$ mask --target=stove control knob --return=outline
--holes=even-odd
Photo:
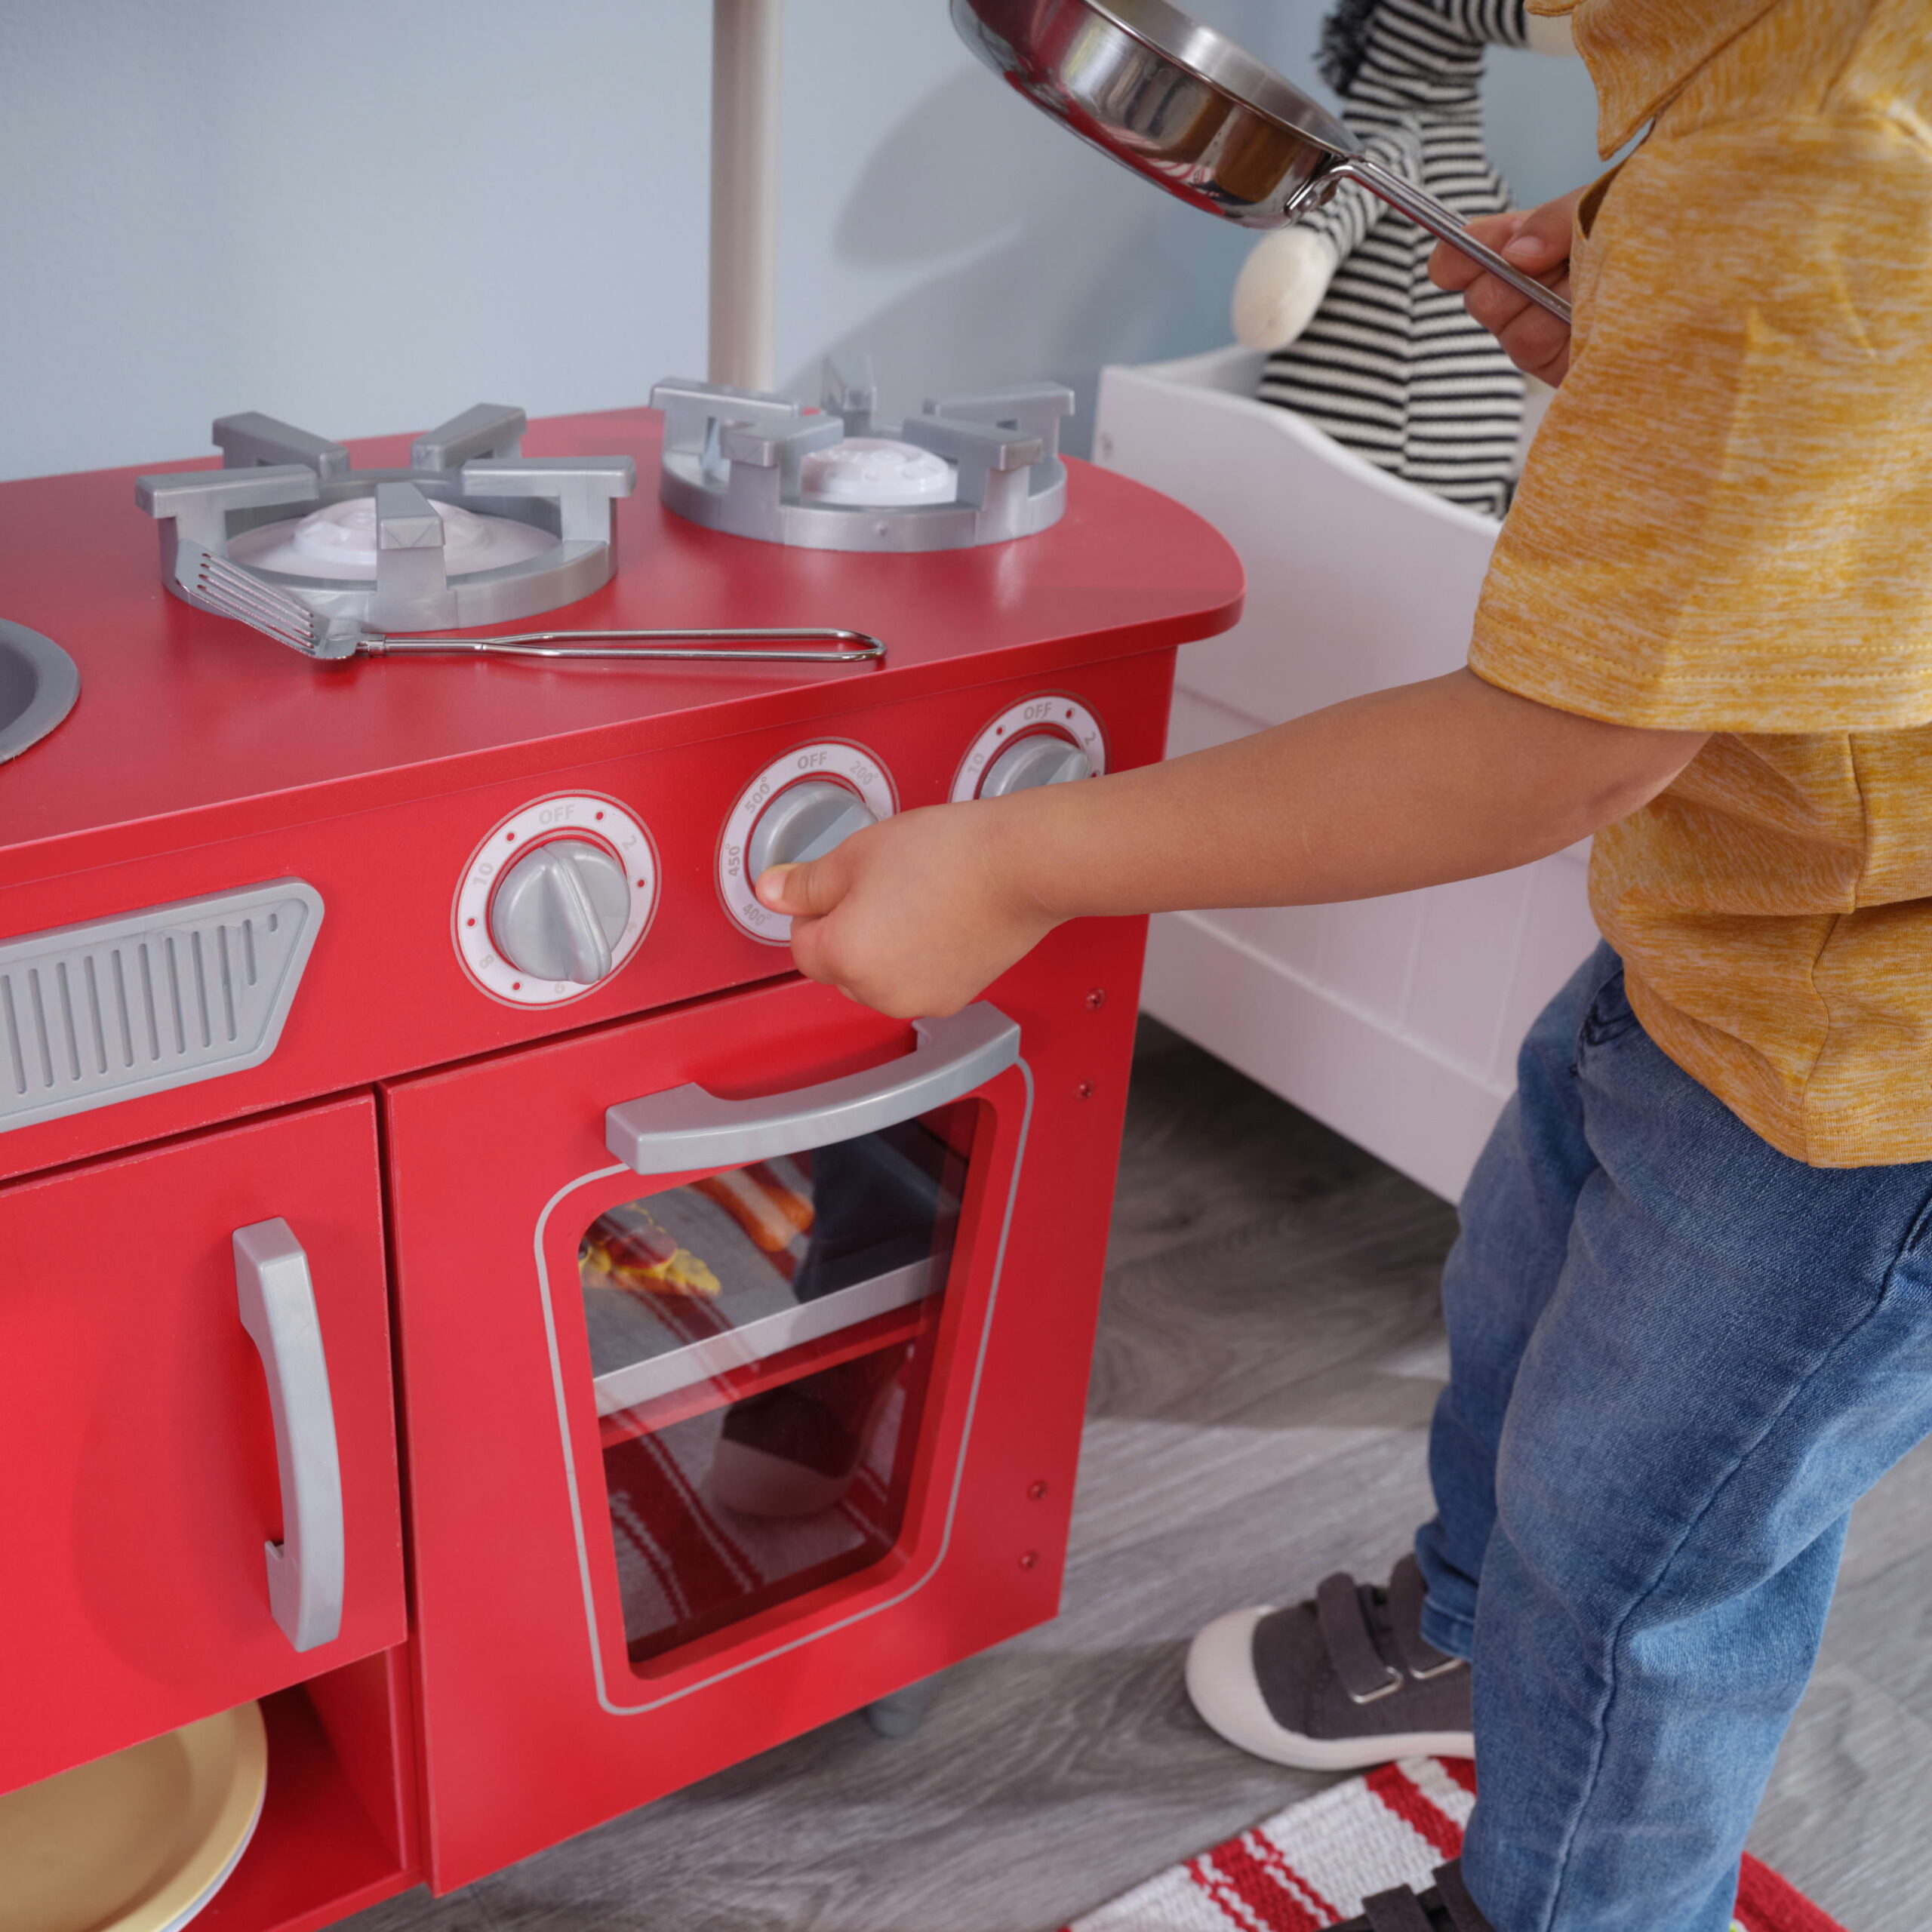
[[[949,797],[955,803],[995,797],[1103,774],[1107,768],[1106,746],[1099,720],[1087,704],[1066,694],[1037,693],[1011,705],[987,723],[971,743],[954,775]]]
[[[1033,734],[1010,744],[992,760],[978,788],[980,798],[998,797],[1030,789],[1084,779],[1094,775],[1092,762],[1081,747],[1055,733]]]
[[[614,854],[591,841],[565,838],[540,844],[512,864],[503,876],[491,902],[488,921],[491,935],[502,957],[534,980],[589,985],[605,978],[614,968],[613,950],[625,933],[632,908],[626,871]]]
[[[761,872],[775,865],[821,858],[853,833],[893,816],[898,808],[896,790],[884,765],[867,748],[848,740],[827,740],[793,746],[771,760],[740,792],[722,827],[716,851],[716,879],[722,909],[740,934],[763,943],[781,946],[789,943],[791,919],[764,906],[755,897],[755,885]]]
[[[771,866],[810,861],[825,855],[854,833],[878,822],[877,816],[855,793],[842,785],[827,780],[805,780],[784,788],[759,817],[746,845],[746,872],[752,884]]]

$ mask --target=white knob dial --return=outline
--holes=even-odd
[[[539,845],[514,863],[503,876],[491,903],[488,929],[502,957],[534,979],[589,986],[607,977],[614,968],[614,954],[630,918],[630,893],[625,869],[608,849],[588,840],[561,838]]]

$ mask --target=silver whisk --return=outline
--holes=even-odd
[[[214,614],[240,622],[313,660],[338,660],[355,656],[491,656],[518,659],[794,663],[844,666],[884,662],[886,646],[868,634],[841,629],[808,627],[689,629],[567,629],[481,638],[429,635],[393,636],[365,629],[353,619],[326,619],[290,594],[198,546],[183,540],[177,546],[174,578],[192,602]],[[603,643],[558,641],[565,640],[609,640]]]

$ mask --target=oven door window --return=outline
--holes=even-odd
[[[964,1103],[859,1138],[714,1174],[608,1208],[583,1231],[579,1262],[628,1653],[636,1664],[872,1563],[891,1552],[902,1529],[931,1353],[957,1224],[974,1106]]]

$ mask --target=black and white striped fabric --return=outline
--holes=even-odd
[[[1493,338],[1466,315],[1460,295],[1436,290],[1426,274],[1432,238],[1357,186],[1348,185],[1309,220],[1333,245],[1340,263],[1322,303],[1301,337],[1268,358],[1258,389],[1261,400],[1292,408],[1373,464],[1472,509],[1500,518],[1506,507],[1523,410],[1524,380]],[[1401,172],[1467,219],[1507,208],[1508,188],[1484,153],[1479,91],[1484,45],[1527,43],[1524,0],[1340,0],[1324,32],[1324,69],[1341,97],[1343,115],[1374,157]]]

